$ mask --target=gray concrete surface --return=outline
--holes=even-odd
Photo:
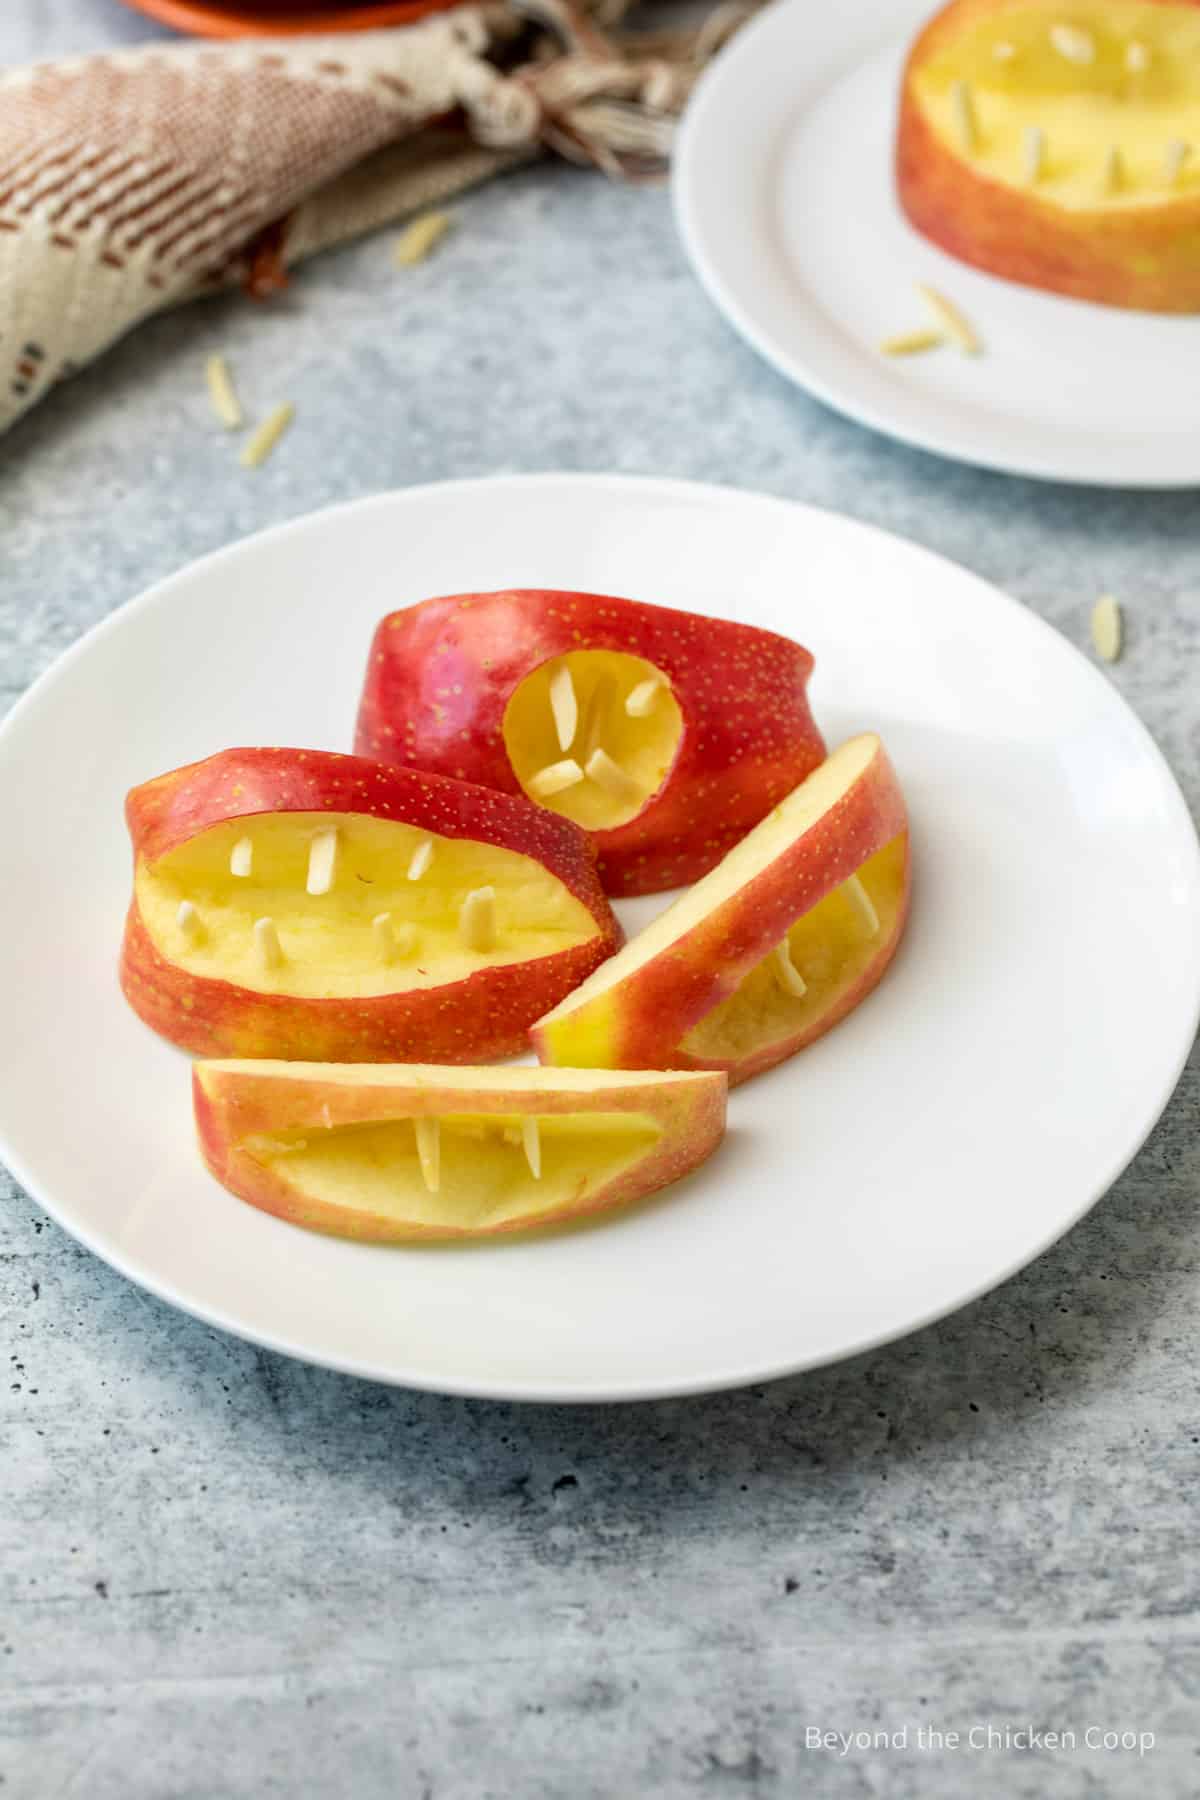
[[[0,1176],[0,1800],[536,1800],[762,1794],[933,1800],[1195,1795],[1200,1789],[1199,1330],[1200,1069],[1195,1059],[1164,1121],[1116,1189],[1065,1241],[999,1292],[902,1344],[827,1372],[710,1400],[618,1410],[524,1409],[394,1392],[283,1361],[216,1334],[141,1294],[82,1251]],[[1110,587],[1129,607],[1130,651],[1112,677],[1159,738],[1195,807],[1200,798],[1200,523],[1194,497],[1070,491],[956,469],[864,434],[789,388],[740,345],[694,285],[675,240],[666,195],[544,166],[463,202],[455,240],[402,286],[380,240],[323,260],[270,311],[223,299],[151,324],[0,439],[0,697],[6,705],[81,632],[146,583],[229,539],[334,500],[386,486],[503,469],[612,468],[726,481],[830,505],[911,535],[1003,584],[1079,642],[1093,595]],[[297,398],[299,425],[269,467],[249,480],[203,420],[202,360],[216,346],[232,351],[251,407]],[[74,52],[147,32],[112,0],[4,0],[0,60]],[[1076,1748],[971,1747],[967,1733],[1074,1730]],[[907,1733],[907,1747],[806,1748],[808,1730]],[[1088,1745],[1087,1730],[1154,1734],[1147,1754]],[[928,1729],[964,1734],[960,1749],[929,1748]]]

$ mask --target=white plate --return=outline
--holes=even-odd
[[[1200,319],[1127,312],[1038,293],[973,270],[924,241],[904,220],[893,192],[892,149],[899,78],[906,47],[934,7],[931,0],[785,0],[745,29],[712,65],[688,109],[675,159],[676,210],[685,246],[711,298],[749,342],[782,372],[849,417],[912,444],[969,463],[1042,478],[1125,486],[1170,487],[1200,484],[1200,442],[1191,383],[1180,378],[1200,347]],[[892,361],[878,352],[882,338],[928,321],[914,285],[928,281],[953,297],[978,327],[987,353],[974,360],[947,351]]]
[[[1056,1238],[1107,1188],[1141,1143],[1172,1090],[1196,1026],[1200,976],[1200,855],[1180,794],[1147,734],[1100,673],[1036,618],[964,570],[863,525],[785,502],[687,484],[565,476],[447,484],[358,502],[278,528],[196,563],[124,608],[65,655],[0,730],[0,985],[6,1012],[0,1057],[0,1148],[19,1178],[71,1233],[131,1278],[195,1315],[273,1348],[384,1380],[462,1393],[557,1401],[646,1397],[743,1383],[839,1358],[935,1318],[1003,1279]],[[206,1175],[193,1148],[187,1058],[151,1034],[122,1003],[114,971],[130,872],[121,801],[130,784],[226,745],[256,742],[348,747],[370,631],[385,610],[428,594],[509,584],[610,590],[769,626],[800,636],[817,654],[814,706],[831,742],[867,726],[882,731],[907,790],[914,824],[916,882],[913,921],[897,962],[876,994],[817,1046],[732,1096],[730,1137],[707,1167],[650,1205],[567,1234],[465,1249],[381,1250],[312,1236],[242,1205]],[[648,919],[661,901],[623,907],[626,922]]]

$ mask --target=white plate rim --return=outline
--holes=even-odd
[[[1174,444],[1161,451],[1151,442],[1140,443],[1137,464],[1121,464],[1110,448],[1093,451],[1078,442],[1047,454],[1039,448],[1039,436],[1050,438],[1044,427],[1029,428],[1016,456],[987,448],[987,441],[944,421],[941,429],[921,424],[920,415],[901,409],[891,412],[829,380],[818,366],[784,346],[756,319],[752,296],[729,270],[711,242],[707,223],[710,201],[696,174],[697,159],[713,117],[724,103],[727,92],[744,82],[744,72],[772,53],[773,39],[792,40],[809,0],[776,0],[746,25],[701,75],[682,119],[673,156],[671,188],[676,225],[688,261],[712,303],[751,348],[774,369],[837,414],[895,442],[958,464],[1038,481],[1116,489],[1185,490],[1200,485],[1200,448],[1192,463],[1183,463]],[[887,23],[881,20],[880,42],[887,36]],[[928,410],[936,413],[939,403],[931,399]]]
[[[467,1398],[537,1404],[609,1404],[691,1397],[737,1389],[837,1364],[901,1340],[957,1312],[1007,1282],[1057,1243],[1093,1208],[1132,1163],[1173,1097],[1200,1028],[1200,989],[1168,1077],[1145,1109],[1127,1151],[1122,1151],[1091,1191],[1021,1253],[947,1302],[923,1310],[901,1324],[866,1333],[830,1353],[736,1367],[690,1379],[573,1387],[440,1377],[420,1368],[385,1368],[368,1360],[322,1351],[253,1326],[217,1307],[188,1299],[86,1228],[80,1228],[12,1149],[0,1115],[0,1158],[26,1193],[69,1235],[125,1279],[195,1320],[264,1349],[357,1378],[415,1390]],[[1130,721],[1158,776],[1183,843],[1189,846],[1192,882],[1200,883],[1200,838],[1174,774],[1147,727],[1099,669],[1055,629],[1005,591],[951,559],[878,526],[818,506],[728,485],[621,474],[552,471],[461,478],[376,493],[310,511],[246,536],[186,563],[128,600],[89,629],[43,671],[0,722],[0,757],[16,725],[45,699],[65,673],[103,636],[122,629],[143,610],[171,605],[174,586],[202,571],[215,572],[251,545],[258,546],[333,516],[424,500],[431,494],[462,497],[477,489],[563,487],[613,489],[650,498],[706,500],[716,505],[759,508],[836,522],[895,546],[975,588],[976,594],[1075,657],[1088,677]]]

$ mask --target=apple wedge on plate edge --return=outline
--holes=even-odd
[[[896,776],[878,736],[866,733],[843,744],[704,877],[533,1027],[531,1037],[542,1062],[580,1067],[722,1069],[734,1084],[762,1072],[811,1043],[847,1014],[880,980],[897,948],[909,908],[910,866],[906,808]]]

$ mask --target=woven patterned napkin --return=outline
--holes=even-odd
[[[284,268],[320,249],[437,201],[547,148],[625,176],[653,172],[668,156],[673,125],[699,69],[747,10],[725,6],[696,34],[618,39],[604,29],[626,0],[608,0],[609,18],[587,17],[565,0],[501,0],[500,4],[464,7],[405,28],[367,33],[143,48],[0,73],[0,431],[48,390],[150,313],[236,280],[261,294],[280,281]]]

